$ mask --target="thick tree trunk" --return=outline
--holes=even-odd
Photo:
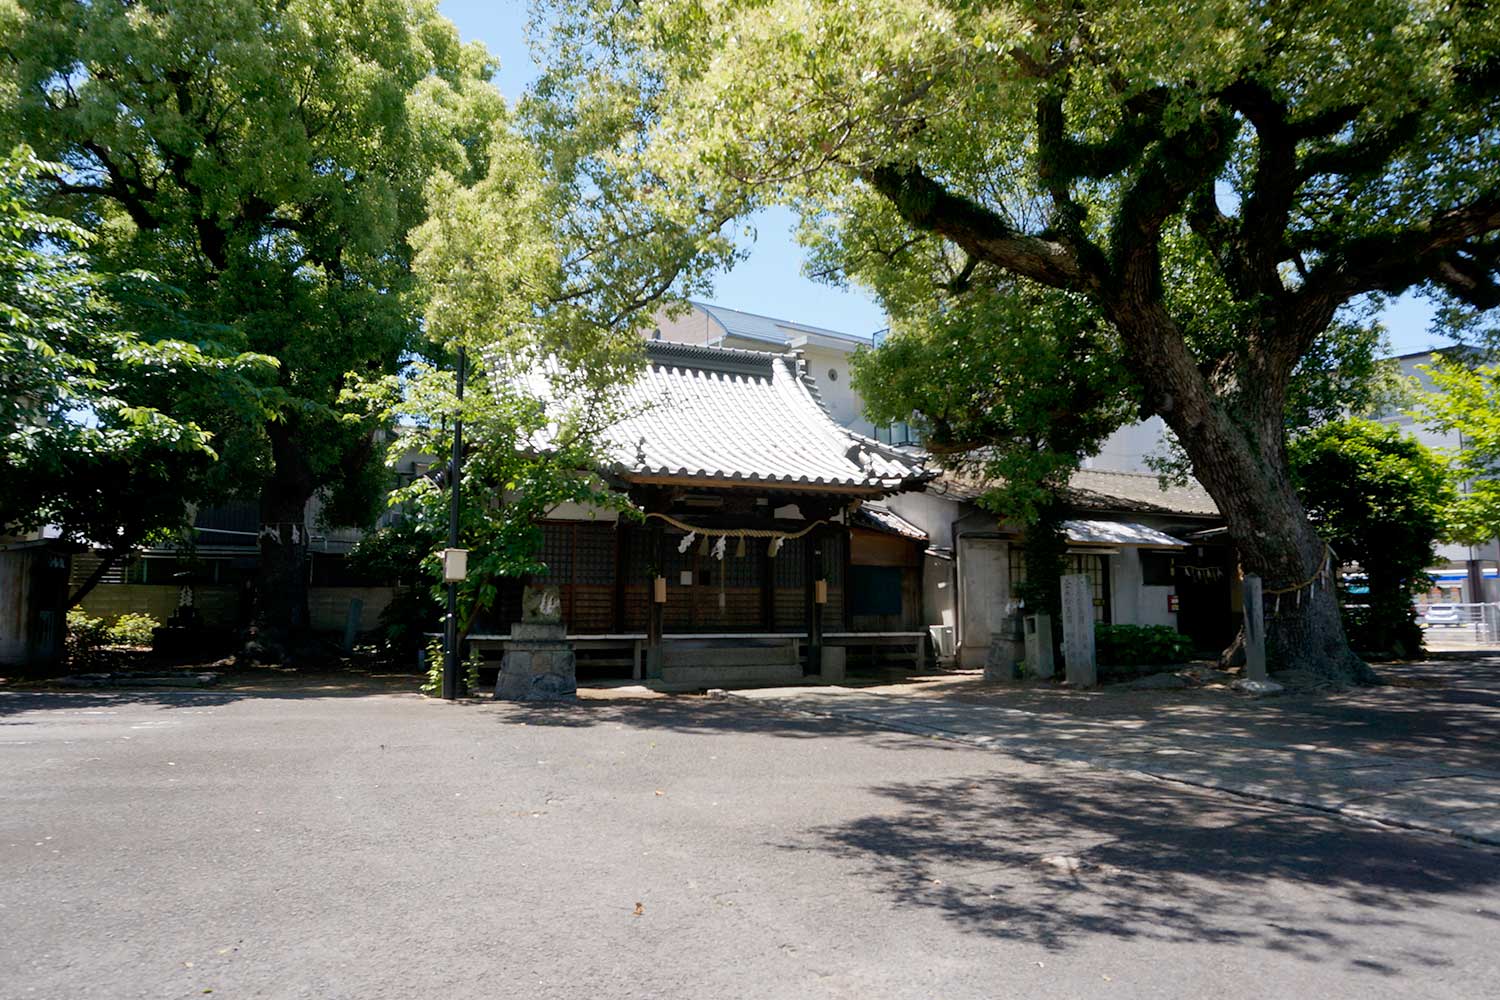
[[[78,606],[83,599],[96,588],[103,578],[115,565],[123,553],[112,549],[106,552],[96,567],[90,575],[68,599],[68,609]]]
[[[1329,553],[1310,523],[1293,485],[1286,453],[1280,401],[1274,398],[1238,405],[1231,411],[1217,399],[1190,415],[1181,408],[1164,408],[1163,416],[1177,434],[1192,463],[1198,479],[1215,500],[1225,518],[1245,573],[1259,575],[1264,582],[1268,663],[1272,671],[1303,670],[1320,681],[1337,685],[1379,682],[1374,672],[1351,650],[1344,631],[1331,572],[1322,572]]]
[[[306,510],[314,491],[311,473],[294,429],[287,424],[274,424],[269,428],[274,464],[273,474],[263,487],[260,500],[261,526],[259,539],[260,557],[256,583],[252,644],[257,657],[274,661],[292,661],[310,638],[307,565],[308,533]]]

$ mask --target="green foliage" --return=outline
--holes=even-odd
[[[1066,532],[1062,525],[1066,510],[1061,501],[1055,498],[1039,508],[1033,520],[1026,528],[1024,553],[1025,577],[1015,588],[1017,596],[1029,613],[1045,612],[1051,616],[1055,633],[1060,634],[1061,614],[1060,579],[1065,569],[1067,544]],[[993,502],[993,493],[985,501]]]
[[[40,211],[44,176],[59,169],[21,147],[0,161],[0,463],[8,472],[0,483],[0,530],[29,530],[48,523],[59,527],[68,538],[101,546],[114,556],[183,524],[189,504],[206,502],[219,492],[212,469],[218,456],[215,430],[226,431],[259,414],[262,381],[275,371],[272,359],[228,352],[216,345],[153,337],[124,327],[125,301],[170,307],[171,293],[146,274],[105,274],[93,268],[86,253],[97,242],[88,229]]]
[[[326,520],[361,523],[372,516],[386,487],[370,409],[343,401],[350,371],[367,378],[393,372],[417,345],[418,319],[409,235],[426,216],[425,188],[440,169],[466,183],[485,175],[494,138],[508,127],[504,102],[490,82],[495,61],[480,45],[465,45],[429,0],[170,0],[146,5],[118,0],[17,0],[1,5],[0,124],[61,165],[46,174],[60,212],[98,226],[102,237],[89,253],[95,267],[117,274],[144,267],[180,290],[179,315],[163,315],[142,304],[130,317],[144,329],[210,329],[221,343],[278,359],[266,415],[222,441],[221,471],[241,493],[258,493],[269,520],[298,520],[313,494],[324,492]],[[281,593],[302,568],[262,559],[262,595]]]
[[[429,638],[425,648],[427,668],[424,680],[418,690],[431,697],[441,697],[444,663],[444,643],[442,637]],[[484,662],[482,653],[476,648],[471,648],[468,656],[463,663],[462,692],[472,696],[480,695],[481,691],[479,671]]]
[[[74,607],[67,612],[67,644],[70,655],[76,658],[86,658],[98,652],[101,647],[109,645],[142,647],[151,645],[153,638],[153,630],[162,624],[147,613],[124,613],[112,622],[90,616],[80,608]]]
[[[432,455],[451,454],[452,417],[462,413],[466,448],[460,512],[460,543],[470,551],[467,577],[459,586],[461,632],[466,633],[477,616],[495,607],[502,579],[518,580],[542,571],[540,521],[565,503],[600,510],[630,511],[625,495],[611,490],[599,474],[601,435],[620,413],[613,392],[599,373],[522,353],[510,358],[500,351],[475,360],[462,404],[455,395],[453,374],[423,365],[414,365],[405,377],[361,388],[372,404],[386,406],[382,417],[401,424],[405,430],[390,452],[393,463],[414,451]],[[421,554],[421,567],[440,595],[438,549],[446,545],[451,502],[446,469],[439,476],[421,477],[391,496],[406,511],[405,536]]]
[[[409,663],[423,643],[423,635],[440,628],[444,608],[437,585],[438,568],[429,557],[440,545],[439,537],[421,525],[416,518],[402,517],[390,525],[365,534],[349,554],[349,568],[361,576],[395,585],[395,593],[380,614],[381,646],[385,654],[395,663]]]
[[[110,641],[108,624],[101,618],[91,617],[78,607],[68,610],[66,618],[67,630],[66,643],[70,658],[76,659],[87,658],[97,652],[99,648]]]
[[[953,420],[954,401],[998,401],[997,435],[982,441],[1020,487],[1062,474],[1068,434],[1091,441],[1132,404],[1165,420],[1224,513],[1245,565],[1273,587],[1305,579],[1315,550],[1312,526],[1299,517],[1285,458],[1286,424],[1323,421],[1366,384],[1364,375],[1318,380],[1322,358],[1367,357],[1372,329],[1359,308],[1372,297],[1438,289],[1480,309],[1499,301],[1500,89],[1495,86],[1500,17],[1494,4],[1265,4],[1237,1],[1106,0],[1083,8],[1026,0],[976,4],[959,0],[716,0],[712,2],[552,0],[542,19],[555,24],[549,92],[635,96],[600,106],[630,107],[634,130],[615,155],[624,174],[654,177],[653,192],[687,225],[778,203],[798,208],[819,275],[872,288],[891,313],[897,340],[917,330],[933,362],[922,366],[908,346],[893,349],[922,373],[878,411]],[[1337,633],[1294,644],[1297,628],[1328,611],[1322,598],[1271,625],[1273,658],[1346,678],[1369,677]],[[1048,323],[1015,323],[1032,350],[992,342],[1003,334],[964,323],[1007,298],[1010,317],[1026,316],[1037,285],[1079,300],[1085,320],[1063,341]],[[1035,456],[1023,454],[1036,422],[1048,417],[1075,425],[1045,435]],[[870,390],[897,366],[874,362],[863,384]],[[1121,393],[1098,376],[1122,368]],[[997,398],[983,378],[1022,392]],[[955,347],[936,334],[951,326],[962,338]],[[1050,363],[1060,344],[1068,366]]]
[[[875,350],[858,353],[853,360],[853,386],[862,396],[869,416],[879,424],[910,419],[922,428],[925,444],[948,463],[996,486],[986,503],[1026,522],[1038,516],[1080,462],[1135,413],[1134,390],[1107,327],[1083,299],[1026,283],[1003,293],[971,294],[942,310],[918,311],[895,318],[894,333]]]
[[[148,646],[152,643],[154,629],[160,627],[161,623],[148,614],[131,612],[120,615],[107,629],[108,640],[111,644],[131,646]]]
[[[1469,364],[1460,356],[1451,358],[1445,357],[1425,369],[1433,382],[1435,392],[1423,395],[1417,416],[1432,428],[1458,435],[1462,445],[1451,455],[1457,477],[1465,486],[1452,505],[1450,533],[1455,540],[1471,544],[1481,544],[1500,535],[1500,480],[1495,471],[1500,468],[1500,364]]]
[[[1373,652],[1417,652],[1421,647],[1421,632],[1416,621],[1411,597],[1430,586],[1424,570],[1435,559],[1434,543],[1445,534],[1448,513],[1457,496],[1453,478],[1444,461],[1401,430],[1357,418],[1327,424],[1293,440],[1289,456],[1298,491],[1316,528],[1342,563],[1357,562],[1367,579],[1369,595],[1346,595],[1346,603],[1366,606],[1346,610],[1346,625],[1356,648]]]
[[[1116,667],[1159,666],[1181,663],[1192,655],[1192,640],[1170,626],[1111,625],[1100,623],[1095,626],[1096,658],[1101,665]]]

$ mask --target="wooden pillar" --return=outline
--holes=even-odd
[[[657,579],[665,576],[665,539],[662,521],[654,518],[649,520],[649,534],[648,551],[650,555],[649,563],[653,571],[648,581],[648,614],[645,674],[648,679],[659,679],[662,675],[662,649],[664,626],[665,602],[658,600]]]
[[[761,561],[760,615],[761,627],[767,631],[775,631],[775,561],[769,554],[769,540],[757,540],[754,544],[760,544],[762,548],[756,557]]]
[[[804,538],[804,560],[805,610],[807,641],[807,673],[820,673],[822,657],[824,605],[817,600],[817,583],[823,579],[823,540],[824,526],[820,525],[811,530]]]
[[[613,558],[614,562],[613,574],[614,586],[612,613],[613,623],[612,630],[617,634],[626,632],[626,590],[629,571],[629,533],[632,529],[622,518],[616,523]]]

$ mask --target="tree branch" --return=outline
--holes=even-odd
[[[1326,315],[1330,320],[1336,309],[1353,296],[1376,291],[1397,294],[1431,277],[1462,296],[1467,283],[1477,297],[1473,304],[1482,306],[1486,293],[1477,276],[1472,266],[1493,256],[1489,250],[1479,255],[1471,240],[1500,230],[1500,194],[1487,193],[1464,205],[1441,213],[1399,231],[1359,237],[1333,247],[1313,247],[1323,251],[1323,258],[1313,267],[1294,298],[1300,329]],[[1463,253],[1471,254],[1470,262],[1464,262]]]
[[[1082,268],[1072,249],[1060,242],[1015,232],[998,214],[968,198],[953,193],[914,166],[902,167],[887,164],[866,171],[863,178],[894,205],[901,216],[913,227],[945,237],[975,257],[1023,277],[1029,278],[1049,287],[1083,291],[1101,286],[1103,277]]]

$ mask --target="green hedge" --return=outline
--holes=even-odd
[[[1150,626],[1095,624],[1096,659],[1099,664],[1113,666],[1149,666],[1181,663],[1190,657],[1193,647],[1190,639],[1169,626],[1154,625]]]

